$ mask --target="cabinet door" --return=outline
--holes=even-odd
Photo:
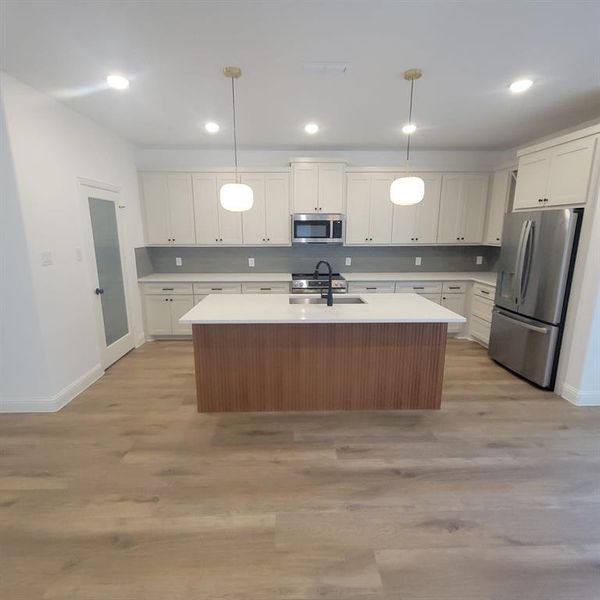
[[[442,179],[442,188],[439,215],[438,233],[437,240],[438,243],[460,243],[463,217],[463,205],[462,194],[463,180],[461,175],[444,175]]]
[[[145,295],[144,300],[146,319],[146,330],[149,335],[169,335],[172,333],[170,303],[170,296],[166,295]]]
[[[293,186],[293,199],[294,213],[310,213],[317,212],[318,208],[318,168],[316,164],[312,163],[297,163],[292,166]]]
[[[347,180],[347,202],[346,223],[345,244],[367,244],[369,241],[369,228],[371,185],[371,176],[368,174],[350,174]]]
[[[219,230],[219,234],[218,238],[220,244],[241,245],[243,241],[242,230],[242,217],[240,212],[234,212],[224,209],[219,202],[217,193],[217,203]],[[217,178],[217,189],[220,190],[221,186],[227,183],[235,183],[235,177],[232,175],[219,175]]]
[[[481,243],[483,239],[487,202],[487,198],[489,177],[487,174],[477,174],[475,175],[465,175],[463,182],[463,219],[461,235],[461,241],[467,243]]]
[[[183,173],[172,173],[167,175],[168,186],[169,208],[169,215],[171,239],[174,244],[196,244],[194,213],[194,207],[191,175]]]
[[[215,174],[199,174],[193,176],[193,188],[196,241],[197,244],[213,245],[218,245],[219,232],[218,211],[217,207],[218,201],[217,179]]]
[[[170,244],[169,211],[168,186],[166,173],[144,173],[141,175],[144,200],[144,208],[146,235],[146,243],[150,245],[155,244]]]
[[[254,202],[251,209],[242,213],[243,243],[249,245],[262,245],[266,243],[266,218],[265,211],[266,207],[265,198],[265,179],[263,174],[245,174],[241,176],[241,182],[251,187],[254,194]]]
[[[338,164],[327,164],[318,166],[318,208],[319,212],[330,213],[344,213],[344,177],[345,169],[344,165]]]
[[[441,305],[462,316],[465,316],[466,298],[466,294],[450,294],[444,293],[442,296]],[[448,333],[457,333],[462,331],[464,324],[460,323],[456,324],[451,322],[448,326]]]
[[[283,174],[269,174],[265,176],[266,223],[266,230],[267,240],[269,244],[276,244],[289,245],[291,229],[289,197],[289,174],[281,173]]]
[[[597,138],[589,137],[560,145],[553,149],[547,193],[547,205],[582,204],[586,202],[588,193],[595,147]]]
[[[415,243],[417,219],[418,205],[406,206],[396,205],[392,204],[392,242],[399,244],[411,244]],[[402,176],[399,174],[395,174],[392,179]],[[427,195],[427,186],[424,191]],[[437,221],[436,228],[437,230]]]
[[[513,209],[528,208],[537,208],[542,205],[542,201],[547,195],[547,186],[550,170],[551,154],[551,150],[547,150],[523,156],[519,159],[517,181],[516,185]]]
[[[374,244],[388,245],[391,243],[393,210],[394,206],[390,199],[390,186],[394,179],[394,175],[390,174],[383,175],[373,175],[371,185],[371,194],[369,224],[369,243]]]
[[[425,186],[425,192],[423,200],[419,204],[415,205],[415,228],[412,242],[420,244],[429,244],[436,243],[437,239],[437,234],[440,204],[441,184],[441,176],[432,174],[418,174],[423,178]]]
[[[193,308],[194,304],[193,295],[180,295],[178,296],[172,296],[169,303],[170,307],[170,317],[172,334],[177,335],[191,335],[192,331],[192,326],[188,324],[183,324],[179,323],[179,319],[186,313]]]
[[[484,243],[490,245],[500,245],[504,216],[505,216],[511,177],[511,170],[503,170],[497,172],[493,175],[491,191],[486,220],[486,230],[484,239]]]

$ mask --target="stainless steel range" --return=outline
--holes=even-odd
[[[292,294],[320,294],[327,291],[328,287],[328,274],[319,274],[316,278],[314,273],[294,273],[292,276]],[[347,293],[347,281],[338,273],[332,273],[332,290],[334,294]]]

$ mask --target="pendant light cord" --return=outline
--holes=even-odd
[[[234,152],[235,174],[235,180],[238,184],[238,166],[237,145],[236,122],[236,117],[235,94],[235,80],[232,76],[231,80],[232,90],[232,102],[233,124]]]
[[[412,126],[412,115],[413,101],[414,79],[411,79],[410,101],[409,106],[409,115],[408,124]],[[409,161],[410,149],[411,134],[409,133],[407,143],[407,155],[406,160]]]

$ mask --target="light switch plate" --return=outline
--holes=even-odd
[[[176,266],[181,267],[182,265],[182,258],[180,257],[176,257]]]
[[[251,267],[255,267],[255,258],[251,257],[249,257],[248,260],[248,266]]]
[[[53,265],[53,259],[51,250],[41,251],[41,267],[45,267]]]
[[[480,265],[483,264],[483,257],[481,256],[476,256],[476,265]]]
[[[345,260],[345,266],[351,266],[352,262],[352,258],[350,257],[346,257]]]
[[[415,265],[417,266],[421,266],[422,261],[421,257],[415,257]]]

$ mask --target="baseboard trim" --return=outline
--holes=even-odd
[[[587,391],[583,392],[572,386],[564,383],[562,389],[561,397],[565,399],[576,406],[600,406],[600,391]]]
[[[64,388],[54,395],[48,398],[34,398],[25,400],[11,399],[4,399],[0,400],[0,413],[48,413],[57,412],[69,403],[77,396],[102,376],[104,371],[99,363],[86,373]]]

